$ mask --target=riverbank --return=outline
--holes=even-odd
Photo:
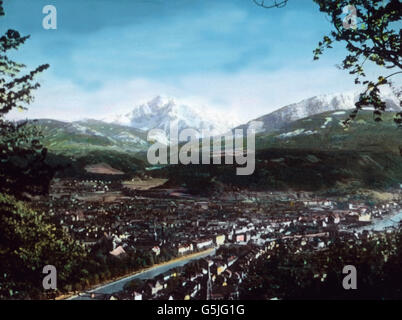
[[[206,250],[175,258],[166,262],[156,264],[151,267],[144,268],[128,274],[108,280],[89,289],[84,292],[89,293],[96,293],[101,290],[117,292],[120,290],[113,291],[116,289],[110,290],[107,289],[109,287],[123,287],[125,283],[130,281],[135,278],[139,277],[144,274],[149,273],[158,269],[161,269],[161,274],[165,269],[167,270],[176,267],[177,264],[188,261],[202,258],[206,256],[210,255],[215,252],[216,248],[211,248]],[[56,300],[74,300],[84,298],[80,294],[74,293],[70,293],[72,294],[67,294],[56,297]],[[107,292],[107,294],[111,294],[112,292]]]
[[[398,210],[396,211],[391,213],[380,218],[375,218],[369,225],[355,229],[354,231],[361,232],[365,230],[370,231],[375,231],[380,232],[390,228],[397,228],[402,221],[402,210]]]

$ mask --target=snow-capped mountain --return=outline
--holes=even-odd
[[[222,134],[229,131],[240,122],[235,121],[233,116],[225,116],[215,111],[204,108],[192,106],[182,103],[172,98],[158,96],[153,99],[136,107],[130,112],[126,114],[114,116],[103,121],[132,127],[146,131],[153,129],[161,129],[164,134],[154,135],[154,139],[167,144],[170,134],[170,125],[176,125],[179,131],[189,128],[196,129],[200,134],[202,130],[208,131],[209,135],[215,135]]]
[[[347,93],[328,94],[312,97],[293,104],[288,105],[268,114],[253,120],[261,124],[259,132],[271,132],[282,128],[288,124],[294,121],[307,117],[329,111],[353,109],[355,108],[355,103],[359,97],[360,92],[345,92]],[[387,111],[400,111],[399,100],[390,90],[382,92],[382,98],[386,103],[387,107]],[[241,126],[238,128],[248,127],[251,121]]]

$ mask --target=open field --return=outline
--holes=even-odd
[[[157,178],[153,178],[145,180],[141,180],[138,178],[136,178],[130,181],[126,181],[122,183],[124,187],[133,190],[150,190],[148,189],[159,187],[165,184],[168,180],[168,179]]]
[[[90,173],[101,174],[119,175],[123,175],[125,173],[112,167],[109,164],[105,163],[97,163],[99,164],[87,165],[85,168],[86,171]]]

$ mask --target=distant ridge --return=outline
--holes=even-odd
[[[346,92],[348,93],[328,94],[312,97],[283,107],[277,110],[253,120],[251,121],[260,121],[259,132],[272,132],[282,128],[294,121],[307,117],[326,112],[331,111],[354,109],[355,107],[354,103],[358,100],[359,92]],[[386,101],[387,111],[397,111],[401,110],[397,97],[391,92],[389,92],[381,97]],[[247,128],[250,122],[238,127],[239,128]]]

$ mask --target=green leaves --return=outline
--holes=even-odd
[[[330,16],[335,30],[331,32],[332,39],[328,36],[324,36],[324,40],[319,42],[318,47],[314,52],[314,60],[317,60],[325,48],[331,48],[332,41],[344,42],[349,53],[344,59],[340,68],[348,70],[350,74],[357,75],[354,80],[355,85],[363,83],[367,87],[356,104],[356,110],[360,110],[364,106],[370,105],[374,107],[373,117],[376,122],[381,121],[381,115],[385,108],[385,104],[379,96],[379,87],[383,85],[392,85],[387,79],[395,74],[386,76],[380,75],[376,81],[364,80],[362,83],[361,78],[366,77],[364,70],[365,61],[370,61],[379,66],[387,69],[396,68],[402,69],[401,53],[401,33],[393,27],[392,22],[401,21],[402,17],[402,12],[400,8],[399,0],[375,1],[356,0],[352,1],[346,0],[313,0],[320,6],[320,10]],[[349,5],[353,5],[357,8],[358,27],[355,29],[345,29],[342,24],[343,14],[343,9]],[[355,118],[356,114],[352,113],[349,119],[345,120],[345,124],[348,124]],[[395,123],[400,124],[398,117]]]
[[[65,232],[51,223],[47,215],[40,212],[36,212],[23,203],[10,196],[0,194],[0,262],[0,273],[5,278],[0,281],[4,286],[0,288],[0,299],[5,298],[22,298],[23,296],[16,296],[18,291],[22,295],[34,292],[40,287],[41,271],[44,265],[49,264],[55,265],[58,271],[59,280],[63,280],[61,286],[67,281],[71,282],[75,281],[76,272],[85,261],[87,252],[82,248]],[[11,296],[9,290],[12,290],[14,296]],[[77,273],[77,277],[84,274]],[[68,269],[63,267],[68,265]],[[22,287],[22,291],[17,289]]]
[[[46,192],[48,187],[48,183],[53,175],[53,171],[45,162],[45,158],[47,154],[47,150],[43,148],[39,140],[41,135],[36,128],[25,121],[19,122],[12,122],[4,119],[5,115],[13,110],[18,110],[22,111],[27,109],[27,105],[32,102],[34,98],[32,92],[41,86],[35,80],[38,74],[47,69],[50,65],[44,64],[25,74],[20,74],[26,65],[11,60],[7,55],[8,51],[18,49],[30,36],[23,36],[16,30],[9,29],[5,34],[0,37],[0,177],[2,180],[0,187],[0,192],[10,193],[19,196],[26,192],[33,194]],[[0,16],[4,14],[2,4],[0,1]]]

